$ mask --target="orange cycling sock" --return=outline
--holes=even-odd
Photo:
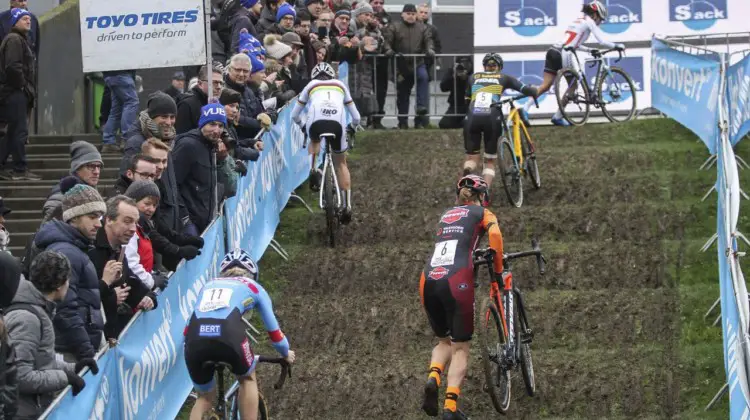
[[[441,383],[441,376],[443,372],[444,366],[444,365],[438,363],[432,362],[430,366],[430,372],[428,378],[434,378],[436,381],[438,387],[440,387]]]
[[[445,403],[444,404],[444,409],[449,411],[456,412],[457,410],[457,401],[460,394],[459,387],[453,387],[449,386],[446,391]]]

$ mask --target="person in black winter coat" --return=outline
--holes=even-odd
[[[64,300],[58,304],[57,312],[53,320],[56,337],[56,351],[63,354],[65,361],[75,362],[94,356],[102,343],[102,333],[104,326],[99,282],[113,283],[122,265],[110,264],[100,278],[87,253],[101,225],[100,217],[106,213],[106,206],[96,189],[84,184],[76,184],[65,193],[62,204],[63,216],[62,221],[54,220],[45,223],[35,237],[33,246],[38,250],[51,250],[59,252],[67,257],[71,264],[72,271],[68,291]]]
[[[243,161],[255,161],[259,158],[260,152],[263,148],[263,142],[254,138],[243,138],[239,136],[235,128],[240,110],[241,94],[229,88],[223,90],[218,103],[224,106],[225,111],[227,118],[226,135],[223,139],[231,155],[236,159]]]
[[[454,67],[445,72],[440,84],[440,88],[442,92],[450,92],[448,99],[448,109],[439,122],[440,129],[450,129],[463,128],[463,124],[468,105],[465,95],[469,78],[473,72],[473,65],[470,57],[460,57],[454,65]],[[449,114],[460,114],[458,115],[451,115]]]
[[[213,219],[216,205],[216,197],[221,197],[223,193],[216,178],[217,170],[217,147],[221,140],[222,134],[227,123],[226,114],[223,107],[217,103],[205,105],[201,110],[201,115],[198,129],[191,130],[177,137],[173,151],[175,166],[175,175],[182,199],[188,209],[191,219],[196,225],[199,232],[203,232]]]
[[[180,96],[177,102],[177,114],[175,128],[177,134],[182,134],[190,130],[197,128],[201,113],[201,107],[208,104],[208,93],[209,85],[207,81],[208,71],[205,65],[199,70],[199,78],[198,85],[194,87],[191,91]],[[212,68],[212,82],[213,96],[217,98],[224,84],[222,70],[216,66]]]
[[[117,338],[122,330],[137,310],[142,308],[148,310],[153,309],[157,303],[155,295],[138,279],[133,276],[126,259],[122,258],[120,276],[116,281],[109,283],[103,281],[99,283],[101,297],[107,319],[104,331],[106,338]],[[117,262],[121,252],[125,252],[124,248],[135,233],[137,224],[140,216],[135,203],[132,199],[123,195],[119,195],[107,200],[107,210],[104,226],[99,229],[94,240],[94,248],[88,251],[88,255],[96,270],[97,274],[101,279],[108,261]]]
[[[251,89],[247,87],[247,81],[252,70],[251,61],[247,54],[240,53],[233,56],[230,61],[227,74],[225,78],[225,85],[229,88],[237,92],[241,95],[242,99],[239,104],[240,109],[239,118],[236,122],[235,126],[239,135],[244,138],[251,138],[255,136],[262,127],[267,129],[270,128],[271,120],[269,116],[263,112],[263,105],[259,98],[257,98]]]
[[[8,332],[3,317],[0,315],[0,419],[14,419],[18,408],[18,393],[17,370],[15,364],[15,355],[9,339]],[[10,305],[19,287],[21,276],[21,269],[13,256],[7,253],[0,253],[0,311]]]
[[[222,5],[219,18],[217,24],[216,30],[220,39],[224,45],[224,50],[226,57],[230,57],[238,52],[239,35],[241,30],[244,29],[255,38],[259,37],[256,27],[262,9],[262,5],[259,0],[226,0]]]
[[[255,38],[260,39],[267,34],[269,29],[276,24],[276,15],[278,10],[279,4],[279,0],[265,0],[265,3],[263,7],[256,27],[258,35],[260,35]]]

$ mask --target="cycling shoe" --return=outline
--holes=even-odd
[[[429,378],[424,388],[424,397],[422,406],[422,410],[429,416],[436,417],[438,416],[438,386],[436,380],[433,378]]]
[[[553,125],[560,126],[571,126],[571,125],[566,119],[562,118],[556,119],[557,118],[552,118],[551,121]]]

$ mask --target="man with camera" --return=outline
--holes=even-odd
[[[468,104],[466,100],[465,95],[469,78],[473,72],[473,66],[471,56],[465,56],[463,57],[458,57],[453,67],[448,70],[444,75],[441,81],[440,86],[442,92],[450,92],[448,99],[448,109],[439,122],[440,129],[450,129],[463,128],[463,125]]]

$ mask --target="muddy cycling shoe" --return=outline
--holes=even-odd
[[[320,169],[318,169],[310,172],[309,181],[309,186],[312,191],[316,192],[320,191],[321,182],[322,178],[322,173]]]
[[[555,118],[551,119],[552,124],[556,126],[571,126],[571,125],[566,119],[562,118]]]
[[[342,225],[346,225],[350,223],[352,219],[352,212],[351,208],[347,207],[345,207],[341,209],[339,220]]]
[[[424,388],[424,397],[422,406],[422,410],[429,416],[436,417],[438,416],[438,386],[436,380],[433,378],[429,378]]]
[[[454,412],[449,410],[444,410],[442,420],[469,420],[469,417],[465,414],[462,411],[458,410]]]

